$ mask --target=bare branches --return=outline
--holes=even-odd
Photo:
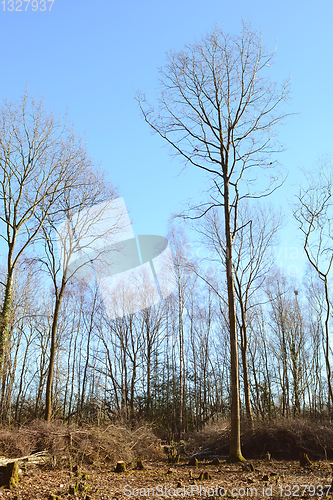
[[[306,188],[301,188],[297,197],[297,203],[294,210],[294,216],[299,224],[299,228],[303,234],[303,246],[309,261],[319,275],[322,280],[331,272],[333,261],[333,249],[332,238],[333,234],[332,217],[333,206],[332,189],[333,182],[332,173],[331,158],[324,158],[320,167],[313,172],[305,174],[307,183]]]
[[[294,217],[299,223],[299,227],[303,234],[303,243],[304,249],[310,264],[315,270],[324,287],[326,307],[324,352],[326,365],[328,388],[328,412],[330,413],[333,402],[333,389],[331,381],[331,373],[329,335],[329,328],[331,305],[329,294],[329,283],[328,279],[332,270],[333,260],[333,246],[332,242],[333,234],[332,220],[333,212],[332,185],[333,181],[332,172],[332,161],[329,157],[323,159],[319,168],[313,172],[307,174],[307,187],[301,188],[297,198],[298,202],[294,212]]]
[[[184,160],[219,177],[226,175],[230,182],[234,183],[249,169],[265,168],[266,174],[269,169],[276,175],[276,165],[268,159],[268,155],[282,149],[271,130],[287,116],[280,106],[288,100],[289,80],[280,86],[268,79],[267,68],[272,62],[274,54],[270,54],[262,47],[260,36],[244,24],[242,35],[232,37],[217,29],[195,44],[186,46],[184,51],[168,53],[168,65],[160,70],[160,91],[158,95],[156,109],[148,105],[144,97],[138,92],[137,99],[145,120],[153,130],[163,137]],[[250,176],[246,181],[253,184]],[[255,192],[250,192],[250,196],[255,196]]]
[[[65,121],[58,120],[51,114],[45,111],[43,101],[38,101],[26,93],[19,102],[4,102],[0,112],[0,222],[2,237],[7,245],[7,262],[5,290],[0,319],[0,373],[8,337],[8,320],[11,308],[11,300],[14,271],[22,255],[39,235],[48,218],[54,220],[66,212],[66,199],[72,206],[77,198],[76,194],[82,185],[88,182],[92,163],[86,151],[81,139],[77,138]]]
[[[228,305],[228,322],[230,337],[231,371],[231,438],[229,459],[236,462],[244,460],[241,453],[240,440],[239,375],[233,256],[233,244],[237,233],[239,201],[245,197],[262,195],[270,192],[276,179],[276,165],[268,181],[268,187],[260,188],[260,194],[250,190],[257,179],[259,169],[264,167],[266,176],[273,163],[267,156],[281,149],[270,130],[286,116],[280,106],[288,97],[288,82],[280,88],[266,77],[266,65],[272,62],[272,55],[266,52],[261,43],[260,36],[244,24],[241,36],[232,37],[217,29],[195,44],[186,46],[184,51],[169,53],[167,66],[160,70],[160,91],[157,98],[156,110],[146,104],[145,98],[138,94],[137,99],[144,118],[151,128],[161,136],[184,161],[210,173],[214,193],[204,212],[194,218],[209,214],[212,207],[222,206],[224,214],[224,255],[227,283]],[[246,226],[245,220],[242,227]]]

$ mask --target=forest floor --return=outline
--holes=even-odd
[[[56,495],[62,499],[92,500],[130,499],[135,500],[144,498],[161,499],[189,498],[196,499],[225,497],[226,498],[261,499],[301,498],[305,499],[333,498],[333,491],[329,491],[332,481],[332,469],[330,463],[323,461],[315,462],[309,467],[300,468],[299,461],[275,461],[251,460],[253,471],[242,464],[229,464],[223,461],[214,466],[207,461],[199,462],[198,466],[189,466],[188,461],[174,465],[168,464],[166,460],[144,461],[144,470],[137,470],[134,465],[127,467],[127,471],[122,473],[114,473],[114,467],[102,467],[84,466],[76,473],[61,468],[52,470],[51,466],[27,465],[23,471],[20,483],[12,490],[0,489],[0,499],[17,500],[49,499],[51,494]],[[70,488],[77,485],[79,491],[70,493]],[[199,478],[202,472],[207,478]]]

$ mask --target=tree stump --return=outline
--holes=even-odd
[[[138,460],[137,463],[136,469],[137,468],[139,470],[144,470],[145,467],[144,466],[142,460]]]
[[[119,473],[126,472],[126,465],[124,461],[119,461],[119,463],[118,461],[115,469],[115,472]]]
[[[180,459],[180,455],[178,454],[176,449],[175,448],[171,448],[169,451],[168,459],[168,463],[178,464]]]
[[[207,472],[201,472],[198,478],[199,481],[207,480],[211,480],[212,478],[209,472],[205,471]]]
[[[2,473],[2,477],[0,479],[0,486],[5,486],[3,487],[11,489],[16,486],[20,479],[19,471],[18,462],[9,462],[7,465],[0,468],[0,473]]]
[[[309,459],[307,454],[303,452],[301,452],[300,455],[300,459],[299,459],[301,468],[302,467],[308,467],[312,465],[311,461]]]
[[[76,485],[74,486],[69,486],[69,494],[71,495],[75,495],[79,490],[79,483],[80,485],[79,481],[76,481]]]
[[[242,470],[246,472],[254,472],[254,468],[252,464],[247,462],[242,464]]]

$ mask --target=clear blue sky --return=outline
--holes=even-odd
[[[124,198],[133,220],[135,233],[165,235],[168,219],[189,196],[195,199],[199,190],[204,188],[203,175],[191,168],[179,175],[182,165],[179,160],[171,159],[160,138],[152,135],[141,117],[134,98],[135,90],[143,90],[148,96],[153,96],[157,80],[157,68],[164,65],[166,52],[171,49],[182,49],[185,43],[190,43],[217,25],[229,32],[240,33],[242,18],[261,31],[264,44],[272,50],[277,47],[276,62],[272,73],[273,79],[281,81],[291,75],[293,99],[289,110],[301,113],[290,118],[279,132],[286,149],[279,159],[290,172],[288,181],[275,199],[279,203],[296,189],[292,185],[300,180],[300,167],[310,167],[320,154],[332,151],[333,125],[333,100],[332,93],[333,71],[333,5],[331,0],[281,0],[277,2],[239,0],[235,2],[212,0],[129,1],[99,0],[55,0],[50,12],[31,11],[32,4],[23,12],[9,12],[10,2],[0,3],[0,26],[1,64],[0,97],[17,98],[29,84],[30,92],[45,96],[46,106],[57,114],[67,111],[70,120],[79,134],[85,133],[90,153],[101,163]]]

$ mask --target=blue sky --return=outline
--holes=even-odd
[[[301,180],[301,167],[310,168],[319,156],[332,151],[333,123],[333,100],[332,93],[333,71],[333,5],[331,0],[284,0],[268,3],[262,0],[227,2],[223,0],[190,1],[178,0],[161,1],[62,0],[55,0],[51,10],[33,12],[30,5],[25,12],[9,11],[10,1],[0,3],[0,27],[1,61],[0,98],[18,98],[28,84],[31,93],[45,96],[46,107],[58,114],[67,113],[78,134],[85,134],[90,153],[103,167],[124,198],[134,224],[136,234],[166,234],[168,220],[172,212],[178,212],[188,197],[203,198],[199,191],[205,189],[205,176],[191,167],[181,173],[182,165],[179,160],[171,158],[161,139],[152,135],[140,115],[134,96],[136,90],[140,90],[153,97],[157,82],[157,68],[165,64],[165,53],[171,49],[179,49],[212,29],[216,24],[228,32],[239,33],[243,19],[262,32],[263,43],[270,49],[277,48],[276,61],[272,71],[272,78],[281,82],[290,76],[292,93],[290,111],[300,113],[292,116],[280,130],[280,138],[287,149],[279,158],[289,172],[288,181],[271,202],[280,204],[291,198],[296,189],[294,184]],[[292,246],[293,231],[289,230],[283,235],[282,246]]]

